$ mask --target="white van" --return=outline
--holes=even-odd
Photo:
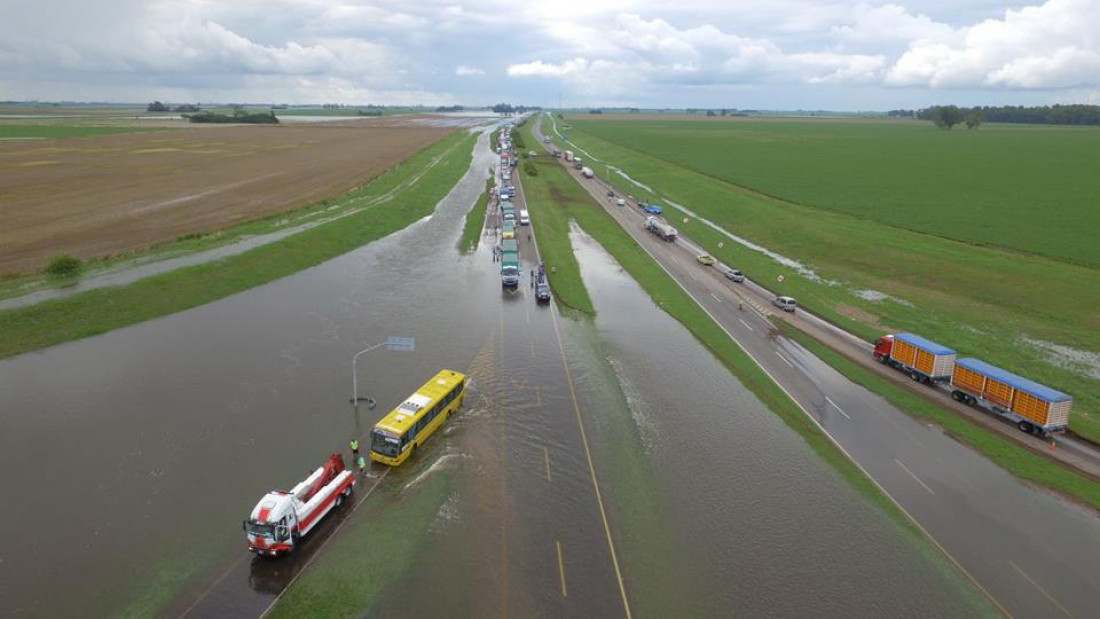
[[[773,301],[773,305],[774,305],[788,312],[794,312],[797,306],[796,300],[787,296],[778,296]]]
[[[528,211],[525,209],[520,209],[519,220],[520,225],[529,225],[530,221]]]

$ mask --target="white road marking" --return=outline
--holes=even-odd
[[[834,407],[846,418],[850,420],[851,418],[846,412],[827,396],[824,398]]]
[[[777,351],[774,353],[785,363],[789,366],[793,368],[793,364],[789,361],[781,354]]]
[[[698,282],[698,280],[689,270],[688,273],[689,277],[695,281]]]
[[[895,458],[895,462],[909,475],[919,484],[926,490],[931,494],[935,494],[933,490],[918,477],[907,467],[899,460]]]
[[[716,295],[713,293],[711,293],[711,295],[718,303],[722,303],[721,299]]]
[[[1046,598],[1066,615],[1072,617],[1072,614],[1056,599],[1012,561],[1008,563],[1022,576],[1031,584],[1039,590]]]
[[[742,319],[737,319],[747,328],[751,331],[755,331],[754,330],[747,322]]]

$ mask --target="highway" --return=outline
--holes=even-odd
[[[1100,522],[1093,510],[1076,506],[1025,485],[981,456],[934,428],[920,423],[872,393],[851,382],[796,343],[777,334],[771,323],[770,293],[759,286],[735,284],[724,278],[719,268],[701,266],[695,259],[700,250],[686,238],[668,244],[642,229],[644,214],[633,206],[617,207],[607,196],[608,187],[597,179],[584,179],[577,170],[568,170],[592,196],[732,338],[776,381],[956,565],[1005,615],[1026,617],[1093,616],[1100,575],[1094,564],[1100,553]],[[784,317],[810,333],[826,330],[852,347],[867,346],[803,311]],[[545,151],[539,116],[534,127],[535,136]]]

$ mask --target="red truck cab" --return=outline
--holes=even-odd
[[[892,348],[894,340],[894,335],[885,335],[874,342],[874,348],[873,355],[877,361],[884,362],[889,358]]]

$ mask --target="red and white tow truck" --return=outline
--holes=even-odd
[[[341,454],[333,453],[325,463],[288,492],[282,491],[272,491],[265,495],[254,508],[249,518],[242,523],[247,536],[249,550],[260,555],[274,556],[292,551],[300,540],[314,528],[329,511],[341,505],[351,495],[355,481],[355,474],[346,468]]]

